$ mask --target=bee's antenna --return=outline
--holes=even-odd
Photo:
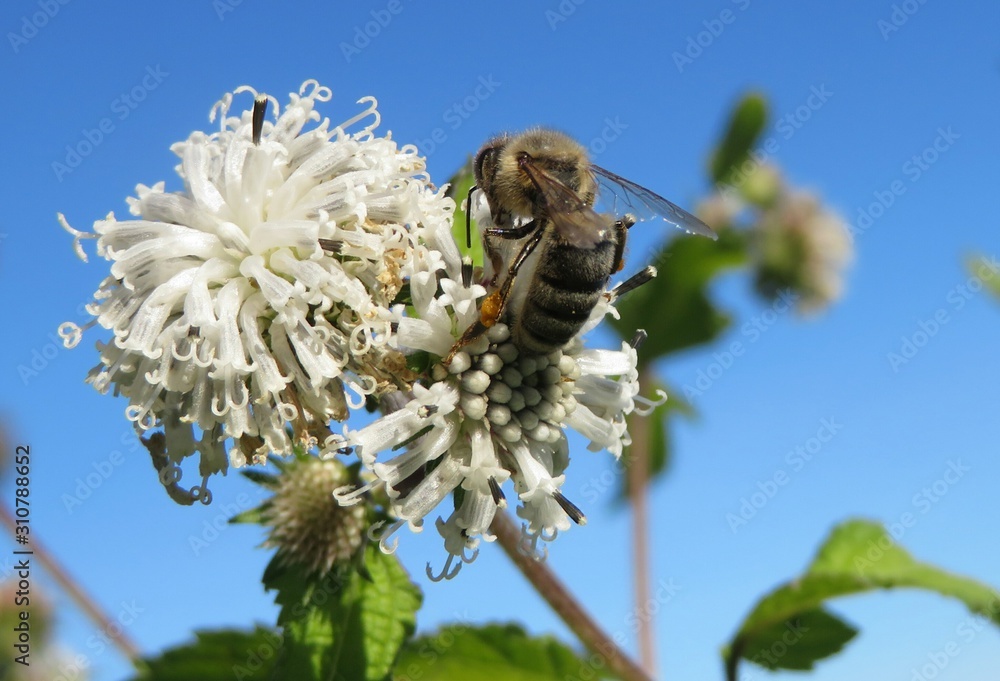
[[[255,146],[259,146],[263,128],[265,114],[268,102],[267,95],[260,94],[255,98],[252,113],[252,141]]]
[[[473,192],[478,188],[475,184],[470,187],[466,202],[467,249],[471,249],[471,209],[472,211],[471,199]]]

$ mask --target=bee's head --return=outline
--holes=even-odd
[[[576,193],[592,191],[589,160],[583,146],[563,133],[546,129],[533,129],[517,135],[505,135],[491,140],[480,150],[475,163],[477,181],[491,203],[491,208],[496,212],[497,206],[523,216],[536,216],[546,208],[538,188],[525,168],[528,163]]]

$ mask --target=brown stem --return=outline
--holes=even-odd
[[[52,553],[39,541],[37,530],[32,530],[30,537],[30,542],[24,546],[24,551],[31,551],[31,557],[37,560],[53,578],[69,595],[92,621],[110,638],[114,641],[123,654],[139,669],[141,662],[141,654],[139,648],[124,632],[120,626],[115,626],[114,620],[104,612],[98,604],[90,598],[64,568],[60,564]],[[16,520],[5,505],[0,505],[0,522],[14,535],[17,525]]]
[[[636,612],[646,612],[651,597],[649,571],[650,560],[649,539],[648,487],[650,442],[650,422],[648,418],[633,415],[630,419],[629,430],[632,437],[627,468],[629,497],[632,509],[633,586]],[[637,619],[640,656],[643,667],[650,676],[655,675],[656,655],[653,617],[649,616]],[[648,370],[643,370],[640,376],[640,385],[655,385],[654,378]]]
[[[497,512],[491,527],[492,531],[498,537],[498,542],[526,578],[586,647],[601,658],[600,665],[606,664],[609,671],[624,681],[651,681],[651,677],[623,652],[587,612],[556,575],[543,563],[522,552],[520,548],[521,534],[506,512]]]

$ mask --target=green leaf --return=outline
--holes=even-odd
[[[145,669],[130,681],[189,681],[193,679],[200,681],[266,681],[271,678],[277,651],[281,645],[281,635],[268,628],[258,627],[248,632],[233,630],[195,631],[195,643],[168,649],[157,657],[143,659]]]
[[[469,191],[475,184],[471,158],[449,181],[449,188],[446,194],[456,202],[456,208],[453,225],[453,236],[461,252],[472,257],[473,265],[478,267],[483,265],[483,255],[482,245],[474,220],[471,226],[471,248],[467,246],[467,234],[466,211],[462,209],[463,203],[468,199]]]
[[[264,575],[265,587],[278,590],[276,601],[281,607],[277,623],[283,627],[284,643],[278,662],[279,677],[307,681],[378,681],[386,678],[404,641],[412,635],[415,627],[415,614],[422,600],[419,589],[413,584],[395,556],[384,554],[372,543],[365,548],[364,576],[354,569],[345,566],[321,579],[308,576],[302,570],[272,561]]]
[[[651,418],[651,428],[649,478],[653,478],[668,471],[672,458],[672,441],[668,427],[672,419],[680,417],[691,419],[696,416],[696,409],[685,399],[680,390],[674,390],[656,382],[644,381],[642,385],[644,394],[656,395],[658,390],[662,390],[669,396],[667,401],[647,417],[634,416],[634,418]],[[646,374],[652,377],[652,371]]]
[[[266,524],[265,511],[270,508],[270,500],[264,502],[260,505],[237,514],[229,519],[229,524],[255,524],[262,525]]]
[[[734,109],[723,137],[710,159],[710,172],[713,183],[725,183],[739,170],[739,166],[745,161],[756,143],[767,122],[767,102],[761,94],[752,93],[745,96]]]
[[[919,562],[897,544],[881,525],[870,521],[851,520],[835,528],[804,575],[779,587],[759,601],[744,622],[724,653],[728,679],[736,679],[740,657],[759,663],[749,652],[768,649],[768,641],[773,645],[775,634],[797,618],[814,617],[812,628],[786,646],[789,652],[767,666],[771,669],[802,669],[807,667],[789,665],[810,664],[836,652],[853,636],[853,630],[832,616],[816,614],[827,600],[835,597],[871,591],[906,587],[923,589],[960,600],[973,612],[1000,624],[1000,594],[992,588],[975,580],[952,574],[930,564]]]
[[[425,681],[557,681],[581,678],[593,679],[608,678],[603,669],[596,669],[563,644],[550,636],[530,637],[520,626],[492,624],[474,628],[458,624],[443,629],[432,635],[419,637],[406,645],[394,669],[393,677],[394,681],[409,681],[416,678]]]
[[[631,339],[636,329],[643,328],[648,332],[648,338],[639,348],[639,365],[643,368],[664,355],[714,340],[730,323],[730,317],[716,308],[708,298],[708,286],[715,277],[728,269],[741,266],[746,260],[745,236],[736,230],[722,230],[717,241],[695,237],[676,238],[660,251],[654,261],[659,273],[653,280],[622,297],[617,306],[620,313],[620,319],[610,319],[611,325],[623,339]]]
[[[805,611],[791,618],[761,628],[752,639],[747,641],[741,653],[742,657],[772,671],[783,669],[805,671],[812,670],[815,662],[839,652],[857,633],[857,629],[819,608]]]

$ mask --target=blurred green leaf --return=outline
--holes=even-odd
[[[265,501],[261,505],[244,511],[230,518],[228,522],[231,524],[253,524],[264,525],[266,520],[265,511],[269,509],[270,505],[269,501]]]
[[[770,669],[799,669],[836,652],[854,635],[852,628],[820,610],[825,601],[835,597],[881,589],[908,587],[924,589],[962,601],[970,611],[1000,624],[1000,594],[992,588],[975,580],[952,574],[926,563],[917,561],[898,545],[880,524],[862,520],[852,520],[837,526],[820,549],[812,564],[802,576],[779,587],[759,601],[747,617],[724,653],[728,680],[736,679],[740,658],[760,664],[760,651],[769,650],[772,658],[766,666]],[[778,656],[772,648],[777,634],[787,635],[789,623],[807,616],[813,624],[808,630],[797,631],[792,641],[784,640],[785,652]]]
[[[419,589],[413,584],[395,556],[382,553],[377,545],[369,543],[365,550],[364,575],[352,568],[343,567],[321,579],[310,577],[301,570],[271,561],[264,574],[265,588],[278,590],[276,601],[282,608],[277,623],[283,627],[284,642],[278,662],[279,677],[304,681],[379,681],[387,677],[404,641],[412,635],[415,627],[415,614],[422,600]]]
[[[658,269],[658,275],[652,281],[625,295],[617,304],[620,319],[609,318],[612,327],[625,339],[630,339],[637,328],[648,331],[648,338],[639,348],[639,365],[643,368],[664,355],[714,340],[729,325],[730,317],[716,308],[708,298],[708,286],[714,278],[728,269],[739,267],[746,261],[745,235],[736,230],[722,230],[717,241],[696,237],[677,238],[661,249],[653,263]]]
[[[654,373],[650,371],[640,377],[640,384],[643,388],[643,394],[653,398],[661,389],[670,397],[665,403],[657,407],[648,416],[630,415],[629,431],[635,434],[638,427],[649,427],[648,480],[668,472],[672,459],[672,439],[670,435],[670,420],[677,417],[692,418],[696,413],[694,407],[686,401],[680,391],[675,391],[660,383]],[[620,477],[621,484],[616,501],[626,501],[630,493],[629,476],[623,473]],[[626,468],[633,449],[628,448],[622,458],[621,465]],[[642,418],[646,423],[641,425],[635,422]]]
[[[998,299],[1000,299],[1000,265],[998,265],[995,257],[989,257],[982,255],[967,258],[965,263],[967,271],[973,276],[979,279],[983,284],[985,289]]]
[[[482,244],[474,220],[471,226],[471,248],[467,246],[467,233],[466,212],[463,208],[463,204],[468,198],[469,191],[475,184],[471,158],[448,182],[450,186],[446,194],[456,202],[456,209],[452,228],[455,241],[463,255],[471,255],[475,267],[483,266],[483,255]]]
[[[278,475],[261,470],[248,468],[240,471],[242,475],[254,483],[259,484],[270,489],[274,489],[278,486],[279,480]]]
[[[727,183],[738,170],[740,165],[745,161],[767,123],[767,102],[761,94],[752,93],[745,96],[734,109],[722,139],[710,158],[710,172],[713,183]]]
[[[459,623],[443,629],[434,634],[417,638],[406,645],[394,669],[393,678],[397,681],[416,679],[423,681],[560,681],[567,679],[591,679],[608,678],[603,669],[596,669],[563,644],[549,636],[531,637],[517,625],[489,625],[473,628]]]
[[[800,613],[790,619],[763,627],[753,637],[746,642],[746,646],[741,652],[742,657],[772,671],[783,669],[805,671],[813,669],[815,662],[839,652],[857,633],[857,629],[819,608]]]
[[[251,631],[227,630],[195,631],[196,642],[169,649],[158,656],[144,660],[145,669],[136,676],[131,681],[228,681],[239,679],[243,681],[266,681],[272,678],[277,652],[282,644],[280,634],[268,628],[258,627]]]

